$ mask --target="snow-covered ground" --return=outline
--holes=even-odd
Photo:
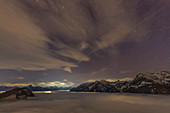
[[[0,102],[0,113],[169,113],[170,109],[170,95],[158,95],[136,94],[122,94],[116,93],[118,94],[110,93],[78,93],[72,92],[58,91],[56,92],[49,93],[43,94],[39,93],[35,94],[35,97],[29,98],[26,100],[22,100],[14,102]]]

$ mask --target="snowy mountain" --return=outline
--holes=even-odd
[[[166,71],[160,71],[162,72],[148,73],[144,73],[146,74],[139,73],[133,80],[129,82],[125,81],[110,82],[104,80],[87,83],[84,83],[75,88],[73,88],[69,91],[86,92],[115,92],[132,93],[145,93],[162,94],[170,94],[170,72]]]
[[[141,93],[159,93],[163,94],[166,93],[170,93],[170,72],[166,71],[160,71],[162,72],[151,73],[147,73],[143,74],[141,73],[136,76],[135,79],[130,82],[128,87],[127,89],[123,89],[124,91],[124,92]]]
[[[88,83],[84,83],[75,88],[73,88],[69,91],[87,92],[115,92],[116,90],[114,86],[115,85],[111,85],[110,82],[103,80],[100,81],[97,81]]]

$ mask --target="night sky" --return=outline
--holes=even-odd
[[[75,86],[83,82],[105,79],[110,81],[121,80],[131,80],[137,73],[153,72],[163,70],[170,70],[170,0],[0,0],[0,85],[15,86],[22,86],[31,84],[41,86]]]

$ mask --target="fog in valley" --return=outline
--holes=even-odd
[[[170,109],[170,100],[169,95],[157,95],[135,94],[128,94],[106,93],[74,93],[62,91],[58,92],[49,93],[45,94],[36,94],[34,98],[29,98],[26,100],[22,100],[10,102],[1,102],[0,105],[0,112],[3,113],[169,113]]]

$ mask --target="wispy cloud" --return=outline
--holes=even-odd
[[[70,67],[66,67],[65,66],[64,71],[66,71],[70,73],[72,73],[72,71]]]
[[[69,87],[74,85],[74,83],[72,82],[63,81],[63,82],[58,81],[54,81],[52,82],[43,82],[37,83],[37,86],[47,87],[48,86],[52,86],[65,87]]]
[[[22,80],[25,78],[21,76],[19,77],[17,77],[17,79]]]
[[[38,82],[32,83],[34,82],[26,83],[19,82],[17,83],[6,83],[0,84],[2,87],[2,85],[5,86],[9,86],[13,87],[14,86],[22,87],[31,85],[35,86],[48,87],[52,86],[63,87],[68,87],[76,85],[72,82],[70,82],[65,79],[62,81],[57,81],[47,82],[43,82],[42,80]],[[19,79],[21,79],[20,77]]]
[[[3,83],[5,84],[0,84],[1,85],[5,86],[9,86],[14,87],[15,86],[22,87],[30,85],[35,85],[32,83]]]
[[[94,75],[95,75],[104,73],[107,69],[108,68],[103,68],[97,71],[94,71],[89,74]]]
[[[0,59],[0,69],[36,70],[56,69],[60,69],[63,67],[79,67],[73,60],[81,62],[84,61],[90,61],[89,54],[93,54],[99,50],[103,50],[106,48],[115,46],[118,42],[126,41],[128,35],[133,34],[134,36],[130,40],[136,40],[141,36],[136,36],[133,32],[134,29],[140,29],[140,31],[143,31],[141,35],[145,35],[145,30],[146,30],[144,25],[140,26],[136,26],[135,10],[128,12],[124,6],[121,1],[111,1],[103,2],[103,0],[99,0],[92,2],[88,1],[80,2],[76,0],[74,2],[70,2],[62,1],[61,2],[55,1],[46,1],[42,0],[37,2],[34,0],[24,1],[20,1],[15,0],[11,1],[0,1],[0,16],[1,14],[0,23],[0,50],[1,54]],[[87,12],[90,10],[87,8],[91,8],[91,12]],[[84,53],[84,50],[88,50],[88,52]],[[61,8],[64,4],[65,8]],[[47,12],[43,11],[46,10]]]
[[[66,82],[68,80],[66,79],[62,80]]]
[[[35,24],[31,17],[30,17],[22,10],[18,7],[16,7],[20,4],[16,1],[11,2],[7,1],[0,1],[0,16],[1,14],[0,23],[0,54],[1,52],[0,59],[0,69],[7,69],[28,70],[33,70],[37,71],[38,70],[55,69],[59,69],[64,66],[74,67],[78,67],[75,63],[63,60],[50,55],[50,51],[48,48],[48,43],[52,43],[45,34],[46,34],[46,31],[43,31],[40,27]],[[55,51],[59,54],[65,57],[72,58],[79,61],[88,60],[88,57],[87,57],[81,53],[74,50],[69,51],[66,49],[67,50]]]
[[[107,81],[114,82],[119,80],[120,81],[129,81],[133,80],[133,78],[127,77],[123,78],[116,78],[110,79],[106,79]]]
[[[140,6],[138,0],[128,0],[128,2],[124,2],[123,0],[108,0],[104,2],[101,0],[74,0],[71,2],[64,0],[59,1],[57,0],[48,0],[50,1],[42,0],[11,0],[13,1],[5,0],[0,0],[0,16],[1,14],[0,23],[0,69],[30,70],[34,71],[52,69],[59,69],[64,70],[70,72],[72,67],[79,67],[80,62],[90,62],[93,58],[92,57],[98,53],[100,57],[103,55],[99,53],[102,51],[107,52],[107,55],[114,55],[119,53],[119,51],[116,47],[119,43],[131,41],[138,42],[145,38],[149,37],[151,36],[144,36],[149,32],[151,32],[149,22],[151,22],[154,16],[158,14],[157,12],[153,13],[157,8],[156,4],[151,8],[145,12],[145,18],[139,16],[137,12],[143,12],[143,10]],[[169,3],[168,0],[163,0],[163,2],[153,2],[158,4],[160,3],[164,4]],[[164,10],[164,7],[156,11]],[[93,72],[92,75],[98,74]],[[105,50],[109,48],[109,50],[105,51]]]
[[[127,77],[123,78],[115,78],[105,79],[105,80],[110,82],[114,82],[119,80],[120,81],[129,81],[133,80],[133,78]],[[85,82],[93,82],[97,80],[100,81],[102,79],[90,79]]]

